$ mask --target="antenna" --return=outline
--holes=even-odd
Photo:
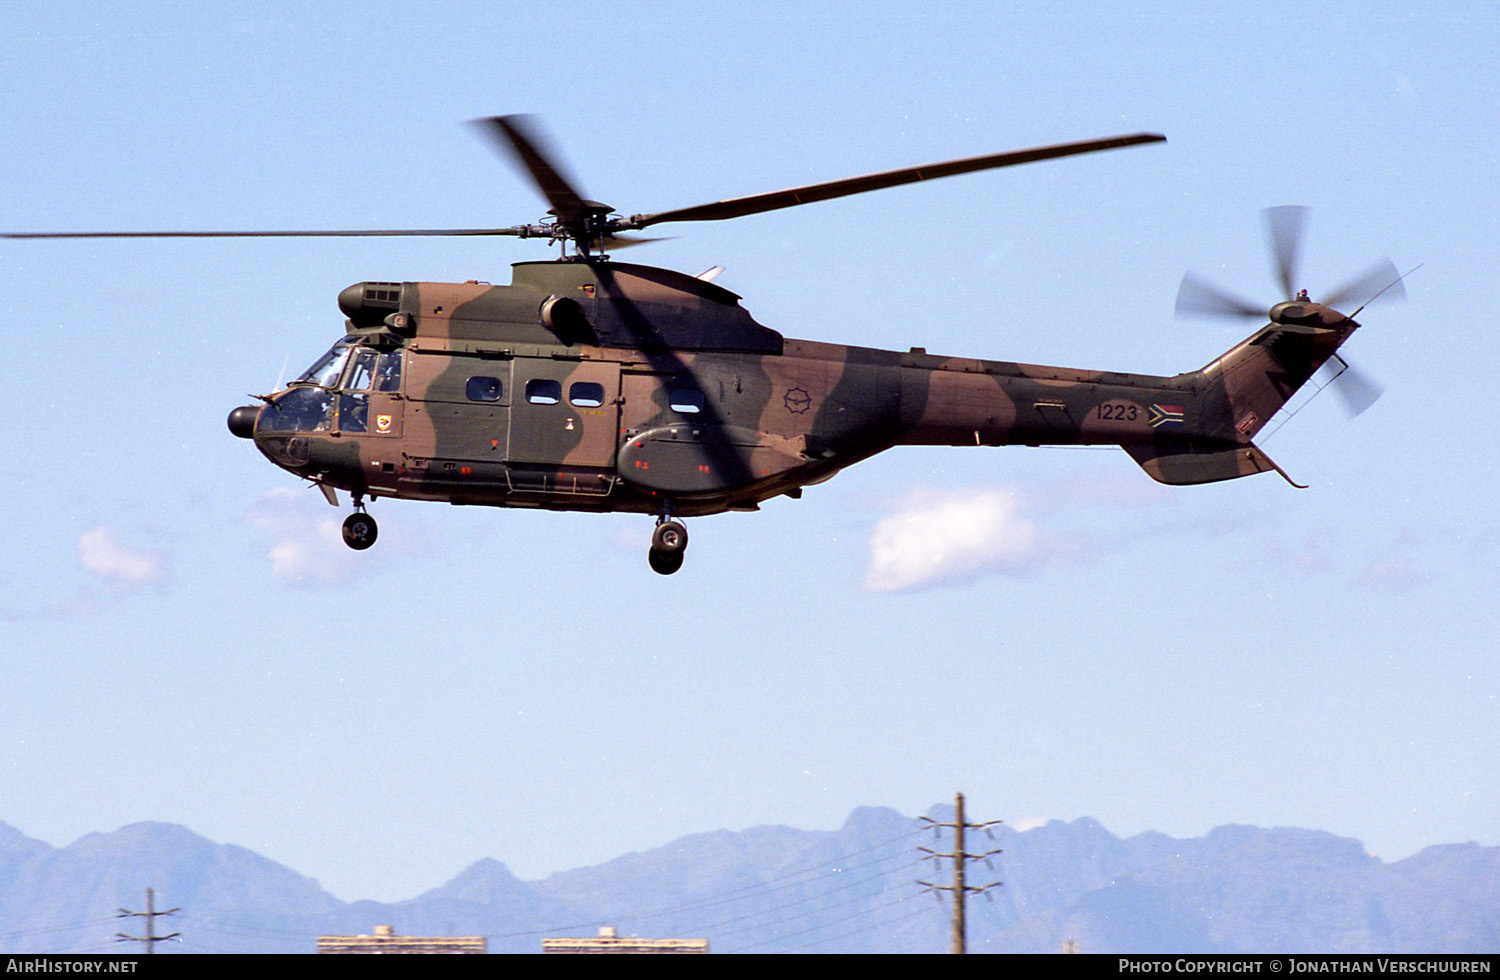
[[[1407,272],[1400,275],[1394,280],[1385,286],[1367,300],[1348,317],[1352,319],[1360,313],[1364,308],[1377,299],[1383,294],[1394,287],[1400,285],[1405,278],[1422,268],[1425,263],[1422,263]]]

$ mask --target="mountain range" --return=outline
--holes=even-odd
[[[446,884],[402,902],[340,901],[301,874],[243,848],[209,841],[178,825],[141,822],[55,848],[0,822],[0,951],[15,953],[135,953],[140,945],[115,942],[116,933],[141,936],[142,920],[119,918],[119,909],[144,910],[145,889],[154,888],[156,908],[179,910],[155,921],[154,934],[180,932],[180,940],[157,945],[157,952],[311,953],[320,934],[368,934],[387,924],[399,935],[483,935],[491,952],[539,952],[544,936],[590,936],[609,925],[622,936],[709,939],[711,952],[947,952],[949,947],[951,896],[952,863],[921,851],[952,852],[952,838],[930,823],[953,820],[951,807],[914,819],[885,808],[860,808],[835,832],[774,826],[691,835],[659,848],[526,883],[497,860],[480,859]],[[1314,830],[1225,826],[1196,838],[1175,838],[1152,832],[1121,839],[1090,818],[1026,828],[993,827],[992,839],[971,831],[964,850],[1001,852],[966,866],[969,887],[993,885],[968,900],[968,947],[971,952],[1056,952],[1067,942],[1083,953],[1494,953],[1500,950],[1500,848],[1468,844],[1440,845],[1390,864],[1368,854],[1359,842]]]

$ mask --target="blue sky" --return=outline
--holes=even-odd
[[[963,790],[977,820],[1094,816],[1116,833],[1196,834],[1226,822],[1315,827],[1354,837],[1390,861],[1437,842],[1500,843],[1500,666],[1496,665],[1497,441],[1488,403],[1495,363],[1499,12],[1491,3],[1165,4],[1102,12],[1043,4],[548,4],[53,4],[0,12],[0,217],[5,231],[491,226],[536,221],[546,206],[463,122],[509,111],[542,115],[586,192],[628,215],[955,157],[1139,131],[1163,131],[1170,142],[920,185],[673,232],[628,258],[694,273],[715,264],[758,320],[796,338],[1165,375],[1203,365],[1254,327],[1172,319],[1174,293],[1185,270],[1270,304],[1278,298],[1258,217],[1270,205],[1312,206],[1303,273],[1315,296],[1388,255],[1411,276],[1405,305],[1370,307],[1346,353],[1388,392],[1354,421],[1325,393],[1261,444],[1306,490],[1268,476],[1197,488],[1159,488],[1120,451],[910,448],[889,452],[759,513],[694,520],[686,569],[668,580],[646,569],[647,518],[527,513],[380,500],[381,542],[356,556],[334,540],[341,514],[224,429],[227,411],[309,364],[342,333],[336,293],[357,280],[509,281],[508,263],[547,256],[536,242],[465,240],[0,242],[8,384],[0,398],[0,568],[0,819],[55,845],[141,819],[168,820],[292,865],[343,898],[407,898],[490,856],[530,879],[702,831],[773,823],[828,829],[864,803],[919,813]]]

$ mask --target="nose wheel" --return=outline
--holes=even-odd
[[[682,566],[688,541],[687,528],[678,521],[664,517],[659,521],[652,536],[652,541],[648,556],[650,567],[659,574],[670,575],[679,570]]]
[[[364,512],[363,501],[356,495],[355,500],[356,512],[346,518],[342,526],[342,537],[347,546],[355,550],[366,550],[374,544],[378,535],[378,526],[374,518]]]

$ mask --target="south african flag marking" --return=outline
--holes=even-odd
[[[1181,425],[1184,421],[1184,406],[1175,405],[1151,404],[1150,409],[1150,416],[1149,425],[1154,428],[1164,425]]]

